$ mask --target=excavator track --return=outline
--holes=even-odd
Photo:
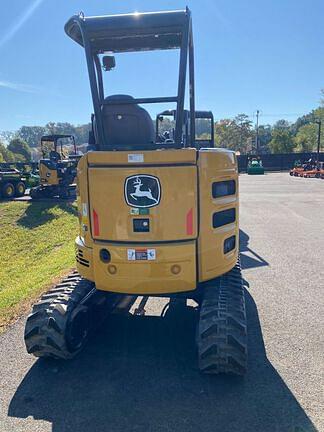
[[[120,296],[107,294],[96,290],[94,283],[82,278],[77,272],[73,272],[52,289],[42,296],[39,302],[34,305],[32,312],[27,319],[24,337],[27,351],[37,357],[49,357],[57,359],[71,359],[83,348],[94,325],[93,323],[99,324],[118,302]]]
[[[197,335],[197,340],[199,360],[199,367],[202,372],[212,374],[221,374],[244,375],[247,368],[247,332],[244,289],[241,273],[240,262],[230,271],[222,276],[205,284],[202,297]]]

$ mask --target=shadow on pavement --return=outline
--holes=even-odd
[[[239,237],[240,239],[240,253],[241,265],[243,270],[258,267],[269,266],[269,263],[260,256],[249,247],[249,241],[250,237],[247,233],[240,229]]]
[[[316,430],[294,396],[266,357],[256,306],[251,296],[247,292],[247,303],[249,334],[249,372],[244,379],[232,377],[202,376],[197,369],[194,340],[197,311],[193,308],[184,308],[176,318],[172,315],[164,317],[115,317],[110,319],[77,359],[66,363],[37,361],[24,378],[10,403],[9,416],[23,418],[30,416],[51,422],[53,432],[141,431],[210,432],[308,432]]]
[[[66,201],[64,202],[57,200],[48,200],[44,201],[31,201],[22,217],[17,221],[17,224],[26,228],[32,229],[36,227],[40,226],[48,222],[57,217],[52,210],[58,208],[66,212],[76,216],[78,214],[77,209],[73,204],[73,202]]]

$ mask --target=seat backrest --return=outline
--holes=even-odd
[[[103,127],[104,129],[106,145],[113,148],[119,148],[130,146],[133,148],[143,148],[154,143],[155,138],[154,133],[154,129],[152,119],[146,110],[136,104],[126,104],[121,102],[134,99],[130,96],[126,95],[114,95],[106,98],[105,101],[109,103],[103,105],[102,112]],[[111,104],[108,102],[114,102]]]

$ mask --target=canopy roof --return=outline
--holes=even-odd
[[[109,51],[116,52],[142,51],[147,50],[181,48],[182,34],[188,27],[190,20],[190,13],[187,9],[180,11],[139,13],[86,17],[82,14],[73,16],[68,21],[65,26],[65,31],[69,37],[82,46],[84,46],[86,38],[89,41],[92,52],[100,53]]]
[[[59,139],[68,138],[73,138],[73,135],[61,134],[54,134],[50,135],[45,135],[41,137],[41,141],[55,141]]]

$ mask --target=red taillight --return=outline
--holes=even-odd
[[[193,209],[191,208],[187,214],[186,217],[186,231],[187,235],[193,235]]]
[[[99,220],[98,215],[94,209],[93,211],[93,220],[94,228],[93,226],[94,230],[94,236],[99,236]]]

